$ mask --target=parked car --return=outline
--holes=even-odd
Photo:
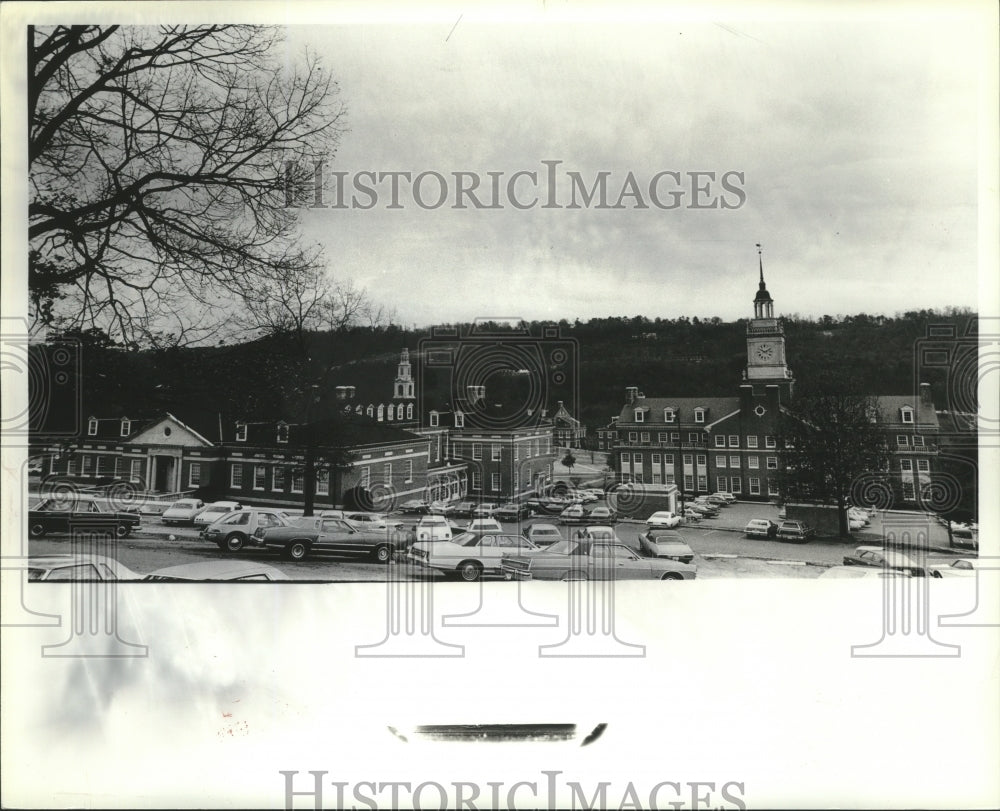
[[[936,572],[936,576],[943,577],[961,576],[968,577],[976,576],[976,571],[981,568],[985,568],[984,562],[978,559],[960,558],[962,559],[956,559],[947,564],[941,564],[931,565],[929,568]]]
[[[530,516],[532,512],[527,503],[523,503],[509,502],[498,507],[493,513],[493,517],[503,521],[516,521],[521,520]]]
[[[235,511],[240,509],[240,503],[233,501],[220,501],[207,505],[193,517],[193,524],[196,526],[206,526],[211,524],[228,513]]]
[[[445,516],[428,515],[424,515],[417,523],[414,528],[413,533],[414,540],[418,541],[439,540],[450,540],[454,534],[451,522]]]
[[[587,514],[587,519],[593,521],[598,521],[605,522],[614,521],[616,517],[616,512],[609,507],[603,506],[599,506],[591,509]]]
[[[417,542],[410,547],[406,560],[413,564],[438,570],[448,574],[454,574],[468,582],[476,581],[484,574],[500,574],[501,559],[507,555],[523,555],[537,552],[540,548],[523,536],[512,533],[493,533],[489,534],[465,533],[449,541]]]
[[[472,511],[471,518],[488,518],[493,517],[493,513],[497,509],[498,505],[493,502],[482,502]]]
[[[734,494],[730,492],[724,491],[718,491],[710,495],[722,499],[728,504],[733,504],[736,502],[736,498]]]
[[[478,502],[469,500],[465,500],[457,503],[450,514],[456,517],[463,517],[467,518],[471,517],[473,513],[478,506]]]
[[[978,529],[968,525],[958,524],[952,524],[951,533],[952,544],[956,547],[977,550],[979,549]]]
[[[671,511],[658,511],[649,516],[645,521],[648,527],[672,528],[676,527],[683,523],[683,519],[678,515]]]
[[[142,576],[110,557],[93,554],[58,554],[33,556],[29,557],[27,568],[27,580],[32,581],[46,581],[50,582],[61,581],[106,581],[141,580]]]
[[[199,499],[180,499],[174,502],[163,511],[161,518],[164,524],[169,525],[191,525],[195,516],[206,506],[204,502]]]
[[[454,505],[446,501],[440,500],[429,502],[428,507],[430,514],[447,516],[453,514],[454,510]]]
[[[695,578],[698,567],[664,558],[642,557],[624,544],[610,544],[566,539],[529,556],[517,556],[502,559],[501,566],[505,578],[521,580],[621,580],[625,579],[688,580]]]
[[[385,513],[353,512],[349,512],[344,514],[344,520],[352,526],[358,529],[386,532],[392,530],[403,528],[404,524],[400,521],[390,519]]]
[[[687,524],[700,521],[703,517],[701,513],[695,510],[690,507],[686,507],[683,512],[682,516]]]
[[[860,522],[861,526],[868,526],[870,523],[870,517],[868,512],[859,508],[853,507],[849,507],[847,512],[848,514],[848,518],[852,521]]]
[[[905,554],[895,550],[889,550],[876,546],[860,546],[852,553],[844,556],[843,561],[844,566],[868,566],[906,571],[913,576],[923,577],[924,576],[941,577],[941,573],[922,565],[918,564]]]
[[[911,577],[910,572],[902,570],[878,568],[866,566],[854,566],[840,565],[830,567],[820,574],[818,579],[858,579],[869,578],[874,579],[892,577]]]
[[[771,539],[776,537],[778,529],[778,524],[768,519],[751,519],[745,527],[744,532],[749,537]]]
[[[48,497],[29,510],[29,519],[28,524],[30,537],[38,538],[51,533],[69,533],[72,528],[78,528],[82,531],[108,530],[120,538],[128,537],[140,524],[140,517],[138,513],[119,511],[103,511],[95,501],[67,500]]]
[[[291,581],[289,576],[275,567],[254,561],[236,560],[212,560],[183,564],[162,568],[154,571],[142,578],[146,581],[157,582],[210,581]]]
[[[411,499],[400,503],[398,510],[404,514],[425,515],[430,514],[430,507],[426,501],[418,499]]]
[[[571,505],[571,500],[557,497],[542,497],[544,498],[529,499],[528,503],[531,508],[539,513],[544,513],[553,515],[557,515]]]
[[[503,529],[500,523],[495,518],[473,518],[465,528],[465,532],[474,532],[479,534],[496,532],[497,533],[502,533]]]
[[[694,511],[701,516],[702,519],[719,517],[720,510],[717,506],[702,502],[696,501],[687,503],[686,508]]]
[[[544,523],[533,523],[523,528],[522,534],[538,546],[547,546],[564,539],[560,529],[552,524]]]
[[[291,525],[291,519],[284,513],[278,509],[252,507],[227,513],[201,531],[200,535],[204,540],[216,543],[219,548],[231,552],[236,552],[248,545],[258,528],[266,528]]]
[[[591,542],[616,543],[622,543],[621,539],[617,535],[613,526],[603,525],[592,525],[577,530],[572,533],[572,538],[578,540],[585,540]]]
[[[580,523],[586,519],[587,514],[582,504],[572,504],[561,511],[559,515],[559,519],[561,523],[571,524]]]
[[[641,555],[666,558],[685,563],[691,563],[694,558],[694,551],[675,530],[651,529],[646,532],[637,535],[638,547],[630,547]]]
[[[735,497],[731,502],[724,497],[718,494],[706,495],[698,498],[705,503],[711,504],[722,507],[728,506],[732,503],[735,503]]]
[[[807,523],[802,521],[786,520],[779,525],[776,535],[777,539],[796,542],[805,542],[816,536],[815,530]]]
[[[395,550],[405,548],[408,540],[406,532],[374,532],[355,529],[343,519],[314,517],[300,519],[288,526],[275,527],[257,530],[254,535],[254,545],[278,550],[291,560],[302,560],[313,552],[359,557],[370,557],[379,562],[389,563]]]

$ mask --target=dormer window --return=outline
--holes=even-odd
[[[394,406],[390,404],[387,410],[387,420],[392,421],[394,417],[394,410],[395,412]],[[381,405],[380,407],[380,413],[381,411]]]
[[[406,419],[409,420],[413,419],[414,413],[414,407],[413,403],[409,403],[406,407]]]
[[[377,421],[384,421],[384,404],[379,404],[377,411]]]
[[[429,415],[430,427],[439,427],[439,413],[436,411],[431,411]]]
[[[913,409],[910,407],[905,407],[901,409],[901,418],[903,423],[909,424],[913,424]]]
[[[122,437],[127,437],[131,432],[131,421],[127,418],[121,418],[120,435]]]
[[[456,428],[464,428],[464,413],[460,411],[456,411],[454,417],[454,423]]]
[[[247,427],[246,423],[238,422],[236,425],[236,433],[235,438],[237,442],[245,442],[247,439]]]
[[[277,430],[276,441],[283,444],[288,442],[289,434],[289,427],[287,423],[281,422],[277,424]]]
[[[664,421],[667,423],[674,423],[676,420],[676,410],[672,408],[665,408],[664,411]]]
[[[694,419],[695,423],[703,424],[705,421],[705,409],[699,407],[694,410]]]
[[[644,413],[642,409],[636,409],[634,412],[634,416],[635,422],[640,423],[644,421]]]
[[[374,416],[374,407],[373,405],[369,405],[366,410],[366,413],[369,418],[373,418]]]
[[[98,422],[96,418],[91,417],[88,421],[88,436],[96,436],[98,429]]]

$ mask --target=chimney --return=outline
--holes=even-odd
[[[920,404],[927,406],[932,406],[931,384],[926,382],[921,382],[919,385],[920,399]]]
[[[335,395],[337,400],[340,401],[347,399],[347,386],[337,386],[335,390]]]
[[[739,386],[739,398],[741,415],[745,418],[749,416],[752,410],[753,396],[753,386],[749,384],[744,384]]]
[[[638,387],[631,386],[626,388],[626,403],[631,404],[635,402],[638,397]]]
[[[766,397],[769,409],[773,414],[777,413],[780,406],[780,387],[776,384],[769,384],[765,386]]]
[[[355,396],[356,388],[355,386],[346,386],[346,393],[347,399],[353,400]]]

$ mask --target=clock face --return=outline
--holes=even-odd
[[[762,343],[757,346],[755,353],[756,359],[763,361],[767,361],[772,359],[774,355],[774,349],[772,345],[767,343]]]

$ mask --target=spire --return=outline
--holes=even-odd
[[[763,275],[762,264],[762,248],[760,243],[755,243],[758,250],[758,252],[760,275],[759,289],[765,289],[765,284]]]
[[[762,260],[762,249],[760,243],[756,243],[758,253],[759,271],[759,288],[754,299],[754,318],[769,318],[773,317],[773,302],[769,293],[767,290],[763,275]]]

